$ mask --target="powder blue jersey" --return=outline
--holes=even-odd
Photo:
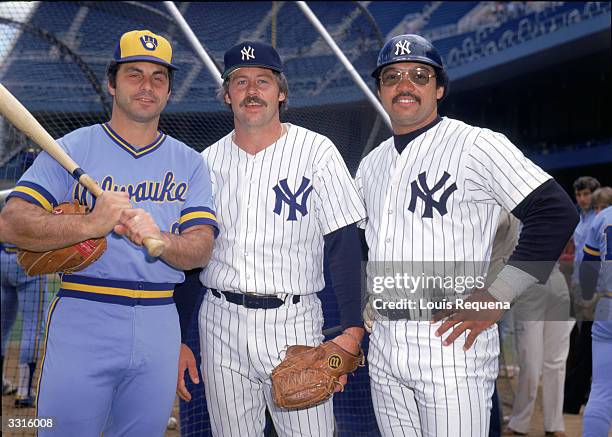
[[[612,206],[609,206],[596,215],[588,232],[584,247],[585,259],[587,259],[586,254],[601,259],[601,267],[599,275],[598,287],[600,292],[608,293],[612,292]]]
[[[98,124],[73,131],[57,141],[63,148],[104,190],[128,191],[133,208],[141,208],[150,213],[162,231],[180,233],[194,225],[207,224],[218,228],[214,210],[209,172],[201,156],[183,143],[163,133],[150,145],[137,149],[124,140],[106,124]],[[181,283],[184,278],[183,272],[172,267],[161,260],[147,256],[146,249],[135,245],[127,239],[111,232],[107,237],[108,249],[99,260],[77,273],[85,277],[157,283]],[[76,200],[80,203],[94,208],[95,200],[76,180],[44,151],[37,158],[32,166],[26,171],[9,197],[18,197],[50,211],[60,203]]]

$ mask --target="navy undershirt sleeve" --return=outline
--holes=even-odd
[[[361,254],[362,261],[367,262],[369,258],[369,251],[366,240],[365,235],[365,229],[357,228],[359,240],[360,240]]]
[[[539,283],[545,283],[579,221],[579,217],[575,207],[567,194],[556,181],[550,179],[532,192],[512,210],[512,214],[518,218],[523,225],[518,244],[510,258],[508,264],[518,268],[538,279]]]
[[[329,266],[332,284],[337,299],[342,329],[355,326],[362,327],[361,302],[361,247],[356,225],[352,224],[341,228],[324,236],[324,247]]]
[[[200,293],[204,290],[199,278],[202,268],[185,271],[185,282],[176,285],[173,297],[177,308],[181,331],[181,342],[186,344],[187,334],[188,334],[192,317],[195,310],[199,310],[196,306]]]

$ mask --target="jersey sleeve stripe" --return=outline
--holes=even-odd
[[[588,245],[586,243],[583,249],[585,255],[590,255],[599,258],[601,255],[600,251],[598,249]]]
[[[191,207],[185,209],[181,212],[181,216],[179,220],[179,232],[182,232],[193,226],[200,225],[209,225],[213,227],[215,238],[219,235],[219,225],[215,213],[212,209],[205,207]]]
[[[201,206],[197,207],[194,207],[186,208],[181,211],[181,216],[184,216],[190,213],[195,212],[201,211],[208,212],[215,216],[215,211],[212,209],[207,207]]]
[[[17,197],[39,206],[50,212],[57,206],[57,202],[49,192],[39,185],[29,182],[20,182],[9,195],[8,197]]]
[[[179,226],[179,232],[183,232],[187,229],[194,226],[199,225],[208,225],[212,226],[214,230],[214,235],[216,239],[219,233],[219,228],[216,219],[209,218],[203,217],[196,217],[182,222]]]
[[[207,219],[214,222],[215,224],[217,221],[216,217],[213,213],[206,211],[195,211],[190,213],[182,215],[179,220],[179,224],[183,224],[188,221],[199,218]]]

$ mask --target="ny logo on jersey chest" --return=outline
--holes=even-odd
[[[411,200],[408,209],[414,213],[416,208],[417,198],[421,199],[425,205],[422,218],[433,218],[433,209],[435,208],[442,217],[447,213],[447,203],[448,199],[453,192],[457,190],[456,182],[452,184],[441,193],[438,201],[435,201],[433,197],[437,192],[441,190],[444,185],[451,176],[445,171],[441,178],[435,184],[431,189],[428,186],[425,172],[418,175],[417,180],[411,182]]]
[[[273,189],[276,196],[275,205],[273,212],[278,215],[281,216],[282,204],[284,203],[289,207],[289,211],[287,221],[297,221],[297,212],[299,211],[302,216],[308,215],[307,206],[308,197],[311,193],[313,188],[310,184],[310,179],[302,176],[302,181],[300,186],[294,194],[289,187],[286,179],[281,180]],[[301,195],[301,201],[297,200]]]

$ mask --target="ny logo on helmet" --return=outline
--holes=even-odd
[[[417,197],[421,199],[425,205],[422,218],[433,218],[433,209],[435,208],[442,217],[447,213],[447,203],[448,199],[453,192],[458,189],[455,182],[443,191],[438,201],[433,200],[433,195],[441,189],[451,176],[445,171],[441,178],[435,184],[431,189],[428,186],[425,172],[418,175],[418,184],[416,180],[411,182],[411,200],[408,209],[414,213],[416,208]]]
[[[395,46],[396,47],[395,52],[395,56],[402,55],[407,55],[411,53],[409,46],[410,45],[410,41],[406,40],[402,40],[402,41],[397,42]]]
[[[140,37],[140,41],[145,49],[150,51],[154,51],[157,47],[158,46],[158,42],[156,38],[152,36],[148,35],[144,35]]]
[[[255,59],[254,50],[251,46],[246,46],[242,48],[241,53],[241,58],[243,61],[251,59]]]
[[[281,180],[273,189],[276,195],[275,206],[273,212],[280,216],[283,202],[289,206],[289,211],[287,221],[297,221],[297,216],[296,211],[299,211],[302,216],[308,215],[307,206],[308,198],[312,191],[313,187],[309,185],[311,180],[303,176],[301,184],[295,193],[292,192],[289,187],[286,179]],[[300,195],[302,196],[300,203],[297,199]]]

